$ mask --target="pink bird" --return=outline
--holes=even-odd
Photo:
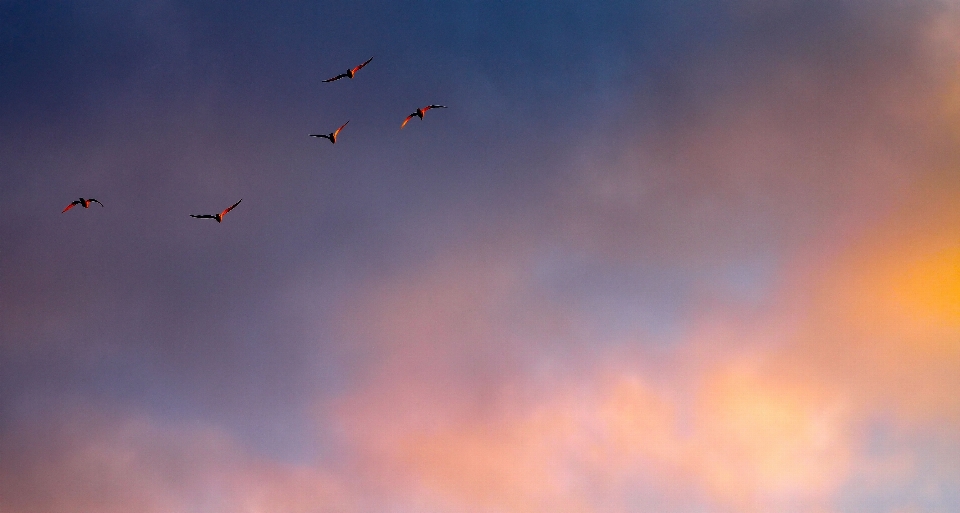
[[[401,129],[415,116],[419,117],[422,121],[426,112],[427,111],[434,108],[447,108],[446,106],[438,105],[431,105],[421,108],[417,108],[415,112],[406,117],[404,121],[401,126]]]
[[[335,131],[329,134],[310,134],[309,137],[325,138],[329,139],[334,145],[336,142],[337,136],[342,129],[350,122],[348,121],[341,126]]]
[[[219,224],[222,220],[226,213],[230,212],[232,210],[238,205],[239,205],[242,199],[226,209],[221,212],[222,213],[211,215],[190,215],[191,217],[198,218],[206,218],[215,219]]]
[[[324,83],[338,80],[342,78],[346,78],[353,79],[356,73],[374,59],[372,57],[360,65],[359,65],[354,68],[347,70],[347,72],[336,76],[332,78],[323,81]]]
[[[90,203],[94,202],[101,205],[102,208],[104,205],[97,200],[92,198],[88,199],[81,198],[78,200],[74,201],[67,206],[63,209],[62,213],[64,213],[74,207],[74,206],[81,205],[85,208],[89,208]]]

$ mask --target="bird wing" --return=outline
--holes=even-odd
[[[104,205],[102,203],[95,199],[91,198],[87,200],[90,202],[95,202],[101,206],[102,208]]]
[[[406,117],[404,121],[401,126],[401,130],[409,121],[409,120],[415,116],[416,116],[416,113],[415,113]]]
[[[78,200],[76,200],[63,209],[62,213],[64,213],[69,210],[75,206],[80,204],[81,202]]]
[[[354,68],[353,68],[352,72],[355,73],[365,66],[374,59],[373,58],[372,56],[371,58]]]
[[[221,213],[221,217],[232,210],[238,205],[239,205],[242,200],[243,199],[241,199],[230,207],[226,209]]]
[[[440,105],[430,105],[425,107],[424,106],[423,110],[426,111],[430,109],[437,108],[447,108],[446,106]]]
[[[336,137],[339,133],[349,122],[349,119],[348,122],[345,123],[341,126],[333,133],[333,137]]]
[[[344,78],[348,76],[348,74],[344,73],[331,78],[326,80],[321,81],[324,82],[330,82],[338,80]]]
[[[311,137],[326,138],[332,141],[332,139],[331,134],[310,134]]]
[[[190,217],[199,218],[208,218],[215,219],[216,217],[216,215],[190,215]]]

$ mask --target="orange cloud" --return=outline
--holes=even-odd
[[[738,511],[761,511],[798,504],[822,508],[847,478],[852,461],[848,412],[841,401],[798,384],[781,383],[732,367],[721,368],[700,390],[696,406],[687,416],[664,394],[634,375],[610,376],[578,385],[567,383],[550,396],[526,404],[502,395],[495,415],[469,415],[428,426],[393,422],[394,412],[412,408],[424,416],[444,416],[445,406],[421,397],[407,399],[406,405],[393,401],[393,412],[370,406],[370,397],[354,397],[341,413],[357,451],[366,452],[367,465],[388,470],[395,490],[414,502],[433,497],[436,504],[487,511],[530,512],[550,510],[577,511],[617,511],[625,508],[634,490],[654,490],[661,504],[684,504],[693,495]],[[682,428],[685,415],[691,424]]]
[[[804,501],[815,504],[825,503],[846,479],[852,454],[849,412],[843,400],[806,382],[792,383],[759,374],[755,371],[733,365],[719,371],[708,379],[697,410],[696,430],[690,454],[697,471],[714,494],[726,497],[746,511],[777,509]]]
[[[958,187],[942,188],[938,191],[925,186],[919,187],[897,215],[846,250],[832,261],[806,272],[808,284],[793,292],[807,304],[800,313],[804,318],[799,340],[784,358],[798,373],[808,373],[855,392],[861,396],[860,402],[870,408],[895,408],[898,418],[905,422],[945,422],[960,427],[960,332],[960,243],[955,227],[960,225],[960,202],[954,198]]]
[[[862,453],[864,424],[894,406],[894,419],[936,426],[956,415],[960,358],[956,357],[960,318],[960,249],[949,241],[949,218],[918,234],[916,219],[928,219],[923,211],[913,220],[901,215],[841,253],[810,267],[795,268],[797,279],[771,294],[777,301],[754,316],[741,316],[709,302],[688,321],[696,327],[685,332],[673,361],[639,349],[640,358],[677,364],[656,378],[589,335],[597,332],[585,316],[537,295],[528,260],[493,256],[497,249],[488,245],[485,259],[470,252],[454,252],[381,286],[349,316],[345,329],[381,354],[366,386],[337,402],[337,414],[352,449],[362,456],[369,481],[384,485],[403,500],[427,507],[522,513],[549,510],[593,512],[628,510],[629,499],[638,493],[655,494],[657,503],[674,506],[699,501],[732,511],[827,511],[851,476],[860,476],[879,461]],[[540,369],[518,363],[517,355],[535,353],[548,362],[556,340],[588,345],[590,360]],[[881,462],[895,480],[917,468]],[[619,343],[642,349],[645,342],[637,338]],[[929,209],[949,210],[951,203],[933,202]]]

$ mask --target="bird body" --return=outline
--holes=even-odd
[[[401,129],[415,116],[422,120],[426,112],[431,109],[438,108],[447,108],[446,106],[440,105],[430,105],[421,108],[417,108],[415,112],[406,117],[401,126]]]
[[[349,122],[349,120],[342,125],[335,131],[329,134],[310,134],[309,137],[326,138],[334,144],[337,142],[337,137],[339,133]]]
[[[92,198],[88,199],[81,198],[78,200],[74,201],[67,206],[63,209],[62,213],[64,213],[74,207],[74,206],[81,205],[85,208],[89,208],[90,203],[94,202],[98,204],[102,207],[104,205],[97,200]]]
[[[353,79],[356,73],[374,59],[372,57],[360,65],[359,65],[351,69],[349,69],[344,73],[323,81],[324,82],[330,82],[338,80],[342,78],[346,78]]]
[[[237,202],[228,208],[227,208],[220,213],[211,215],[206,214],[202,215],[190,215],[191,217],[198,218],[204,218],[215,219],[219,224],[222,220],[226,213],[227,213],[234,209],[242,200],[242,199]]]

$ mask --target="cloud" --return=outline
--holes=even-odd
[[[952,199],[948,208],[955,213],[947,218],[931,216],[918,223],[909,222],[884,228],[849,248],[834,261],[818,271],[805,314],[806,322],[793,355],[805,364],[801,368],[864,394],[863,400],[894,407],[903,420],[911,418],[921,422],[946,422],[960,427],[960,403],[955,399],[960,391],[960,281],[960,247],[953,239],[953,227],[960,205]],[[936,203],[934,195],[918,200]]]
[[[950,488],[955,466],[907,439],[923,437],[931,444],[952,447],[956,437],[960,367],[960,255],[953,230],[960,218],[955,186],[944,188],[937,166],[912,168],[919,178],[879,220],[849,232],[857,237],[792,255],[779,270],[763,308],[745,311],[722,301],[700,301],[683,315],[681,335],[668,350],[652,343],[642,330],[618,334],[613,344],[597,318],[578,305],[546,292],[541,245],[549,236],[507,237],[453,250],[382,282],[341,316],[347,339],[363,342],[365,352],[377,355],[364,385],[337,401],[334,409],[344,441],[363,463],[366,481],[393,498],[432,509],[463,508],[473,511],[628,511],[636,504],[655,504],[658,511],[680,511],[708,507],[724,511],[828,511],[855,502],[848,493],[881,494],[864,479],[899,491],[890,504],[952,504],[949,494],[932,495],[909,483]],[[620,254],[596,253],[571,259],[598,259],[597,266],[622,266]],[[892,437],[871,441],[877,425],[892,430]]]
[[[850,421],[842,402],[812,394],[803,384],[782,383],[722,367],[704,388],[697,391],[697,405],[688,411],[637,375],[617,375],[580,383],[569,383],[533,404],[515,400],[507,391],[493,398],[495,413],[469,414],[450,419],[448,403],[404,387],[404,393],[384,402],[366,396],[352,397],[341,413],[348,437],[369,468],[381,469],[372,479],[391,491],[395,499],[457,509],[521,512],[560,509],[567,511],[624,511],[638,497],[659,505],[662,510],[679,511],[706,505],[732,511],[758,511],[802,505],[805,512],[826,506],[845,482],[853,462]],[[413,411],[423,422],[403,422]]]
[[[783,357],[778,351],[744,339],[763,335],[763,330],[730,317],[721,331],[692,330],[673,355],[664,356],[639,337],[626,342],[637,351],[627,354],[593,337],[601,333],[577,307],[553,301],[539,290],[536,267],[526,251],[512,251],[487,240],[479,250],[452,251],[375,287],[365,301],[353,302],[354,309],[340,314],[345,338],[363,345],[363,353],[376,355],[362,386],[334,401],[331,407],[342,440],[359,459],[364,482],[382,494],[429,509],[462,508],[479,511],[626,511],[637,497],[676,512],[706,504],[734,511],[759,511],[801,505],[804,512],[826,507],[847,479],[856,461],[854,410],[845,392],[796,374],[776,375],[763,361]],[[674,364],[676,368],[650,372],[649,367]]]
[[[289,512],[350,511],[351,503],[345,499],[342,488],[328,475],[309,467],[275,462],[245,451],[226,433],[210,427],[162,424],[143,417],[122,417],[99,414],[90,409],[72,408],[72,412],[18,425],[16,430],[6,432],[0,444],[0,510],[12,513],[58,511],[66,513],[96,511],[106,512],[235,511],[252,513]]]

